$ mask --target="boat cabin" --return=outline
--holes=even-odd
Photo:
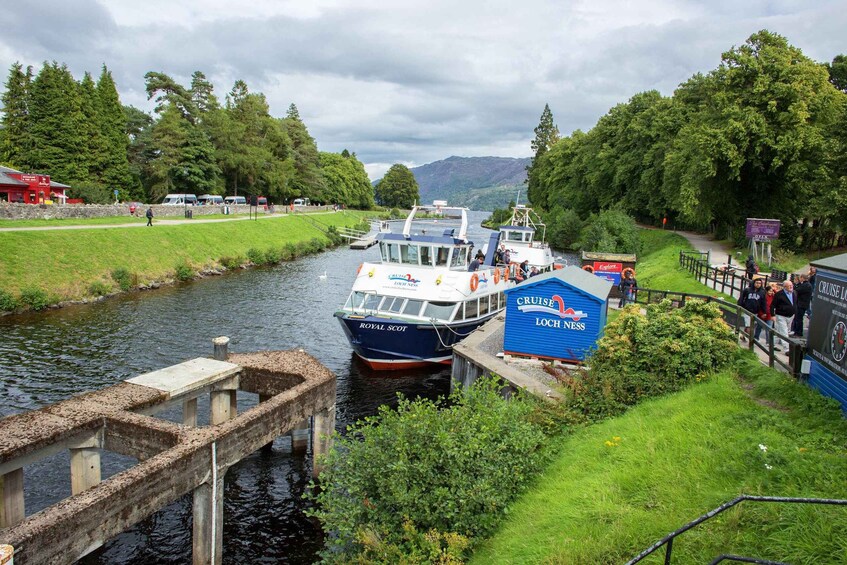
[[[501,226],[499,230],[501,233],[501,242],[516,243],[521,243],[528,246],[531,246],[535,232],[534,228],[522,226],[516,226],[508,225],[506,226]]]
[[[375,292],[354,291],[349,296],[343,308],[355,315],[366,316],[383,316],[393,318],[400,317],[427,321],[431,320],[443,323],[469,321],[488,316],[490,312],[495,312],[506,307],[506,299],[503,292],[480,296],[474,296],[460,302],[435,301],[380,294]]]
[[[443,236],[416,236],[413,240],[401,234],[379,233],[378,238],[382,264],[400,264],[427,267],[437,267],[448,268],[452,270],[466,270],[471,260],[472,242],[459,240],[448,234],[451,230],[446,230]]]

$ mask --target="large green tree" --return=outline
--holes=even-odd
[[[377,184],[375,188],[375,194],[377,202],[383,206],[390,207],[410,208],[420,199],[419,188],[418,184],[413,174],[409,168],[401,164],[394,164]]]
[[[336,203],[351,207],[363,209],[371,208],[374,204],[373,189],[363,165],[356,157],[345,150],[342,154],[320,152],[320,164],[325,180],[326,189],[325,196],[327,203]]]
[[[289,107],[285,118],[282,122],[285,131],[291,142],[294,171],[294,175],[290,183],[291,193],[295,196],[306,197],[315,202],[326,202],[324,178],[320,170],[320,159],[317,146],[300,117],[297,107],[292,103]]]
[[[536,162],[558,141],[560,137],[558,127],[555,125],[552,112],[549,107],[549,104],[545,104],[538,126],[534,129],[535,137],[531,143],[531,148],[533,152],[533,156],[531,164],[527,168],[528,176],[527,180],[528,184],[528,196],[530,201],[541,207],[546,207],[545,193],[539,181],[539,170],[535,166]]]
[[[30,103],[30,91],[33,71],[31,66],[24,70],[22,65],[17,62],[12,65],[2,98],[2,109],[3,115],[0,121],[0,129],[2,133],[0,140],[0,163],[24,170],[31,168],[31,159],[32,141],[30,129],[29,107]]]
[[[98,124],[101,136],[104,141],[104,152],[100,174],[100,181],[111,189],[119,189],[127,198],[138,199],[142,196],[140,183],[134,180],[130,170],[128,158],[129,138],[127,131],[127,122],[111,72],[103,65],[96,87]]]

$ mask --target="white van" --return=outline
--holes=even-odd
[[[167,194],[165,198],[162,203],[164,205],[168,205],[181,206],[190,205],[192,206],[197,204],[197,198],[195,194]]]
[[[219,195],[204,194],[197,198],[198,205],[223,205],[224,201],[223,197]]]
[[[224,203],[231,205],[246,205],[247,203],[245,196],[228,196],[224,198]]]

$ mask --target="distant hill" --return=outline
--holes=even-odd
[[[430,203],[434,200],[447,200],[450,205],[466,206],[478,210],[492,210],[505,207],[510,201],[515,199],[519,188],[521,192],[521,201],[525,201],[526,193],[526,167],[531,163],[529,158],[479,157],[451,157],[411,169],[420,187],[421,203]]]

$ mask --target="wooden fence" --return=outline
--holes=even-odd
[[[729,261],[732,257],[728,255],[728,263],[716,267],[710,264],[710,254],[697,251],[680,251],[679,261],[680,265],[694,275],[699,282],[722,293],[736,298],[740,297],[741,293],[750,283],[742,266],[733,266]],[[774,282],[781,284],[786,278],[786,273],[775,270],[769,273],[762,273],[756,277],[763,279],[765,285]]]

